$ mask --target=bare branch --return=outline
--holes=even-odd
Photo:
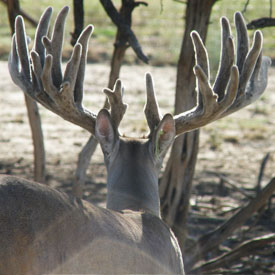
[[[27,21],[34,27],[36,27],[38,24],[38,22],[29,15],[23,10],[19,7],[18,14],[22,15],[23,18]],[[6,6],[7,4],[7,0],[1,0],[1,2],[3,2]]]
[[[100,1],[106,12],[111,19],[114,24],[120,29],[122,33],[124,33],[131,47],[132,47],[136,54],[143,62],[148,63],[149,61],[148,57],[144,54],[140,45],[135,35],[131,29],[129,25],[124,22],[119,13],[116,9],[111,0],[100,0]],[[144,2],[139,2],[138,5],[142,3]]]
[[[244,6],[242,11],[241,12],[243,15],[245,13],[250,2],[250,0],[247,0]]]
[[[263,178],[265,168],[268,160],[269,160],[270,154],[271,153],[267,153],[263,159],[261,163],[260,170],[258,176],[258,178],[256,188],[256,189],[258,193],[261,189],[262,178]]]
[[[263,206],[272,195],[275,190],[275,177],[257,194],[257,196],[253,199],[245,206],[241,209],[222,225],[213,231],[208,233],[201,237],[200,237],[195,246],[184,252],[188,255],[191,255],[189,259],[184,263],[188,271],[202,258],[202,256],[211,251],[215,248],[220,244],[237,229],[255,212]]]
[[[257,253],[257,250],[266,247],[267,245],[275,243],[275,234],[271,233],[266,235],[254,238],[247,241],[246,241],[230,251],[218,257],[200,265],[196,267],[190,271],[191,274],[198,273],[213,271],[217,269],[226,265],[231,265],[234,261],[238,260],[243,257]]]
[[[83,29],[84,23],[84,13],[83,0],[73,0],[73,6],[74,20],[75,26],[74,31],[75,32],[71,33],[71,45],[73,46],[76,44],[77,40],[81,33]]]
[[[265,17],[261,17],[263,18],[260,18],[253,20],[247,24],[247,29],[251,30],[254,29],[259,29],[269,27],[274,27],[275,25],[275,18]]]

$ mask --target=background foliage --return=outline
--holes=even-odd
[[[135,10],[133,18],[133,28],[145,52],[150,58],[151,65],[172,65],[176,64],[179,53],[182,37],[184,20],[183,16],[185,7],[185,4],[169,0],[160,0],[156,1],[148,1],[148,7],[143,6]],[[99,1],[84,1],[85,9],[85,25],[89,24],[93,24],[95,28],[91,44],[89,60],[93,62],[109,62],[111,57],[116,28],[106,15]],[[226,15],[231,22],[233,32],[233,15],[235,11],[242,11],[247,0],[238,1],[234,0],[232,1],[218,1],[214,6],[211,16],[211,22],[206,44],[208,48],[212,68],[217,68],[219,55],[220,41],[219,17]],[[50,0],[46,0],[35,2],[28,0],[20,0],[21,8],[36,20],[47,6],[54,6],[54,18],[57,11],[66,4],[72,7],[72,1],[70,2],[63,0],[56,1]],[[0,48],[0,58],[6,60],[7,58],[10,46],[10,32],[6,10],[6,6],[0,2],[0,35],[1,39]],[[270,11],[269,0],[251,0],[244,15],[247,22],[260,17],[268,17]],[[264,35],[264,54],[275,58],[275,49],[274,28],[267,28],[262,30]],[[69,43],[70,37],[69,32],[73,32],[73,18],[72,13],[68,16],[65,48],[66,52],[72,51]],[[132,51],[128,51],[125,61],[131,64],[139,62]],[[33,37],[35,29],[27,23],[28,35]],[[114,3],[118,8],[122,2],[119,0],[115,0]],[[249,31],[250,35],[252,36],[253,31]],[[275,9],[273,6],[273,14],[275,14]]]

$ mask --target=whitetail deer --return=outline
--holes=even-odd
[[[13,37],[11,53],[9,59],[9,68],[12,79],[24,92],[50,110],[67,120],[82,127],[95,135],[101,145],[108,173],[107,186],[107,210],[97,207],[83,200],[78,200],[52,188],[10,176],[0,176],[1,185],[0,192],[0,274],[91,273],[184,273],[181,253],[174,235],[161,219],[158,191],[158,175],[165,153],[174,140],[175,136],[202,126],[227,115],[249,104],[261,95],[266,86],[269,60],[262,57],[262,35],[258,30],[255,34],[253,44],[250,50],[245,24],[240,13],[236,13],[235,18],[238,38],[237,45],[237,65],[233,65],[235,56],[234,45],[228,20],[222,17],[222,45],[220,66],[213,88],[209,82],[209,69],[207,52],[197,32],[191,34],[196,54],[196,63],[194,71],[197,78],[198,100],[197,106],[185,113],[174,116],[167,114],[162,118],[156,99],[151,74],[146,74],[147,99],[145,114],[150,130],[148,137],[144,139],[132,139],[120,137],[118,127],[127,107],[123,102],[121,80],[117,81],[113,91],[105,89],[111,107],[110,111],[103,109],[97,115],[84,108],[82,104],[84,78],[88,41],[92,31],[92,26],[88,26],[82,33],[75,46],[63,76],[61,68],[61,56],[64,26],[68,8],[64,7],[57,17],[51,40],[47,36],[52,9],[48,8],[41,17],[36,33],[34,47],[29,56],[23,20],[19,15],[16,20],[16,32]]]

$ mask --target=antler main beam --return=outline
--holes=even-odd
[[[237,33],[237,44],[236,65],[234,65],[235,55],[234,45],[229,22],[225,17],[221,17],[221,38],[222,36],[220,62],[218,72],[214,84],[210,85],[209,61],[207,51],[198,33],[194,30],[191,34],[192,41],[194,46],[196,63],[193,70],[197,80],[197,87],[198,97],[196,106],[191,110],[174,116],[177,135],[196,129],[216,120],[232,113],[248,105],[256,100],[265,90],[267,83],[267,70],[270,64],[270,59],[267,57],[262,57],[262,44],[263,38],[260,31],[255,32],[252,46],[249,50],[249,41],[245,22],[241,14],[238,11],[235,15],[235,22]],[[162,117],[159,110],[155,94],[151,74],[146,74],[147,102],[145,108],[145,113],[151,134],[157,126]]]
[[[210,85],[209,78],[209,65],[207,52],[197,32],[193,31],[191,34],[195,51],[196,63],[194,70],[197,81],[197,90],[199,94],[197,106],[193,109],[184,113],[174,116],[176,127],[176,135],[193,130],[234,112],[246,106],[256,100],[263,92],[267,84],[267,69],[270,64],[270,59],[266,57],[262,57],[262,44],[263,38],[260,31],[256,31],[254,37],[252,46],[249,50],[249,45],[247,31],[245,23],[241,13],[237,12],[235,15],[235,23],[237,31],[237,65],[233,65],[235,57],[234,45],[228,20],[224,16],[221,20],[222,32],[222,41],[220,63],[218,72],[213,86]]]
[[[92,25],[87,26],[81,34],[75,46],[70,60],[68,62],[64,74],[62,72],[62,68],[61,64],[65,22],[69,9],[68,7],[64,7],[57,16],[51,38],[47,37],[50,19],[52,14],[52,8],[48,8],[43,14],[39,22],[35,36],[34,47],[29,55],[23,18],[19,15],[16,20],[15,27],[16,31],[12,41],[12,49],[9,58],[9,68],[12,79],[23,91],[48,109],[65,119],[87,130],[94,135],[95,127],[96,114],[84,108],[83,103],[83,84],[86,64],[89,39],[92,33],[93,29]],[[113,92],[106,93],[111,103],[111,114],[114,124],[118,126],[126,110],[127,105],[122,102],[122,87],[120,82],[118,82]]]
[[[151,135],[161,120],[162,116],[161,116],[154,88],[154,85],[152,77],[150,73],[147,73],[145,77],[146,77],[146,87],[147,97],[146,104],[144,110],[145,115],[147,120],[147,123],[150,129],[150,135]]]
[[[56,19],[52,36],[51,38],[47,37],[52,8],[48,8],[41,17],[36,33],[34,47],[29,55],[23,19],[20,15],[16,20],[16,31],[12,41],[12,49],[9,58],[9,68],[13,81],[27,94],[50,110],[67,120],[82,127],[93,134],[95,133],[95,126],[96,114],[85,109],[82,102],[83,98],[83,85],[89,39],[93,29],[92,25],[87,26],[80,36],[74,48],[71,58],[67,64],[63,75],[61,66],[62,46],[63,42],[65,21],[69,8],[65,7],[61,10]],[[260,31],[255,32],[253,43],[250,49],[246,26],[241,13],[235,13],[235,22],[237,33],[237,42],[236,65],[234,65],[235,55],[234,44],[229,23],[225,17],[221,18],[222,41],[220,63],[215,82],[211,85],[209,79],[209,61],[207,51],[202,42],[198,33],[194,30],[191,35],[195,51],[196,63],[194,70],[196,76],[198,96],[197,104],[193,109],[175,116],[174,117],[177,135],[193,130],[236,111],[256,100],[263,92],[267,84],[267,69],[270,63],[270,59],[262,56],[262,35]],[[162,117],[158,107],[151,75],[147,73],[146,78],[147,100],[145,108],[145,113],[151,134],[159,123]],[[104,93],[108,96],[111,107],[111,116],[115,127],[118,127],[127,107],[122,100],[123,88],[120,80],[118,80],[113,91],[104,88]]]

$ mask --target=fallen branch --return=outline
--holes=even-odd
[[[252,199],[252,196],[248,194],[242,189],[237,186],[236,183],[233,182],[229,179],[222,175],[218,174],[217,175],[220,179],[224,181],[224,183],[225,183],[231,187],[236,191],[240,193],[244,196],[249,199]]]
[[[197,242],[196,245],[185,251],[185,255],[193,255],[186,259],[185,265],[186,271],[191,270],[192,267],[208,253],[213,250],[217,247],[228,237],[237,229],[245,223],[247,219],[251,217],[251,215],[263,206],[266,202],[272,195],[275,190],[275,178],[273,178],[257,195],[255,198],[250,201],[250,202],[223,224],[213,231],[208,233],[200,238]]]
[[[244,242],[237,247],[226,253],[218,257],[200,265],[190,271],[191,274],[211,271],[213,271],[218,268],[230,265],[233,262],[239,259],[248,255],[255,254],[257,249],[259,249],[273,243],[275,243],[275,233],[271,233],[273,234],[268,234],[260,237],[254,238],[250,240]]]
[[[260,169],[257,182],[256,188],[257,194],[261,189],[261,184],[264,173],[265,168],[268,160],[269,160],[270,153],[267,153],[263,159],[261,163]]]

